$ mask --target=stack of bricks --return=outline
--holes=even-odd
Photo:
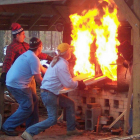
[[[71,91],[68,96],[75,101],[76,110],[78,106],[81,106],[83,110],[83,119],[85,119],[85,114],[88,102],[89,103],[97,103],[101,105],[101,110],[102,108],[101,114],[102,116],[106,115],[111,116],[115,119],[126,109],[127,103],[127,92],[121,92],[123,93],[117,92],[116,92],[113,90],[98,90],[98,91],[94,89],[90,89],[90,90],[83,91],[77,90]]]
[[[96,123],[97,125],[98,117],[102,116],[101,115],[101,106],[97,103],[90,103],[86,105],[88,106],[87,107],[85,117],[85,130],[94,130]]]

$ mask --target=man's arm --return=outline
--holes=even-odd
[[[53,57],[50,56],[44,53],[40,53],[38,56],[39,59],[52,61]]]
[[[73,81],[73,80],[69,71],[68,66],[63,66],[63,68],[60,67],[58,70],[58,75],[59,79],[64,87],[75,89],[78,85],[78,82],[77,81]]]
[[[47,69],[41,65],[40,66],[40,70],[43,75],[44,75]]]
[[[15,55],[15,53],[13,52],[14,51],[9,48],[7,48],[6,53],[6,54],[3,65],[2,71],[3,73],[7,73],[14,61]]]
[[[34,76],[35,78],[35,80],[40,86],[43,79],[41,76],[41,74],[35,74]]]

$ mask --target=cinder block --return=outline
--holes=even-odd
[[[101,107],[95,107],[97,108],[86,109],[85,118],[85,130],[94,130],[95,125],[97,124],[98,116],[102,115],[101,114]]]
[[[101,105],[97,103],[88,103],[87,106],[88,110],[89,109],[97,107],[100,107]]]

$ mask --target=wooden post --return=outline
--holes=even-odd
[[[128,119],[129,120],[130,107],[132,94],[133,88],[133,76],[131,76],[131,79],[129,85],[128,97],[127,104],[126,112],[124,126],[124,134],[123,135],[125,136],[128,129],[129,123]]]
[[[71,44],[71,39],[72,41],[71,34],[71,25],[67,23],[66,22],[64,26],[63,37],[63,42],[66,43]]]
[[[134,38],[134,43],[133,60],[133,134],[139,134],[140,132],[140,30],[139,26],[140,24],[140,20],[139,23],[134,25],[137,27],[137,30],[133,30],[133,36],[134,34],[133,40]],[[135,0],[133,1],[134,7],[134,11],[136,15],[138,18],[139,20],[140,18],[140,7],[139,9],[140,4],[140,0]]]
[[[133,42],[134,49],[133,54],[133,134],[137,134],[140,133],[140,7],[139,9],[140,4],[140,0],[133,0],[134,11],[131,10],[128,6],[124,0],[114,0],[114,1],[117,5],[119,8],[119,9],[131,25],[132,26],[133,38],[134,41]]]
[[[2,116],[2,122],[4,119],[4,92],[5,86],[1,86],[1,82],[0,85],[0,113]]]

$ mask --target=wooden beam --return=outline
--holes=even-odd
[[[57,15],[57,16],[52,17],[48,23],[48,30],[59,20],[60,16],[61,15]]]
[[[0,81],[0,113],[2,116],[2,122],[4,119],[4,92],[5,86],[2,86]]]
[[[57,13],[57,15],[52,17],[48,24],[48,31],[50,29],[52,25],[53,25],[58,21],[60,17],[62,17],[59,11],[53,6],[52,5],[53,10]]]
[[[64,18],[67,23],[71,23],[70,22],[69,16],[72,14],[73,14],[77,12],[77,7],[73,7],[59,6],[55,6],[55,7],[59,12],[61,14],[62,18]]]
[[[0,5],[6,5],[13,4],[17,4],[30,3],[42,2],[46,2],[57,1],[64,1],[62,0],[0,0]]]
[[[13,22],[17,22],[22,15],[23,14],[15,14],[10,20],[9,28],[7,29],[10,29],[11,25]]]
[[[138,23],[137,30],[134,30],[134,28],[132,28],[134,37],[133,36],[134,42],[133,40],[134,45],[133,43],[134,48],[133,55],[133,134],[139,134],[140,132],[140,70],[139,72],[140,68],[140,27]],[[134,7],[134,11],[139,19],[140,19],[140,7],[139,9],[140,4],[140,0],[133,0]]]
[[[123,134],[125,137],[127,130],[128,132],[129,124],[129,119],[130,109],[131,101],[133,90],[133,76],[131,76],[131,79],[129,85],[128,97],[127,102],[126,113],[124,123],[124,134]]]
[[[139,19],[132,11],[128,6],[124,0],[114,0],[114,1],[118,7],[119,9],[128,21],[133,28],[133,29],[137,31],[139,28],[140,27],[139,22],[140,22]]]
[[[83,80],[86,86],[88,86],[94,84],[95,84],[100,81],[107,79],[107,77],[105,76],[101,76],[96,78],[94,77],[90,77],[90,78],[86,76],[88,75],[84,74],[82,75],[78,75],[78,76],[73,78],[74,81],[78,81]],[[60,94],[70,92],[76,89],[66,88],[65,88],[63,89],[59,92]],[[86,78],[87,78],[87,79],[86,80]]]
[[[36,15],[32,17],[29,23],[29,30],[33,29],[32,28],[41,17],[43,15]]]
[[[0,6],[0,13],[3,12],[11,13],[24,14],[22,13],[26,14],[30,14],[28,15],[35,14],[42,14],[50,16],[51,15],[55,15],[58,13],[55,13],[51,6],[47,5],[39,4],[18,4],[16,5],[8,5]]]
[[[36,25],[32,27],[31,31],[52,31],[56,31],[56,30],[55,26],[53,26],[48,30],[48,27],[46,26],[36,26]],[[0,25],[0,30],[8,30],[9,25]],[[24,25],[26,26],[22,25],[22,26],[26,32],[27,31],[29,30],[28,26]]]

